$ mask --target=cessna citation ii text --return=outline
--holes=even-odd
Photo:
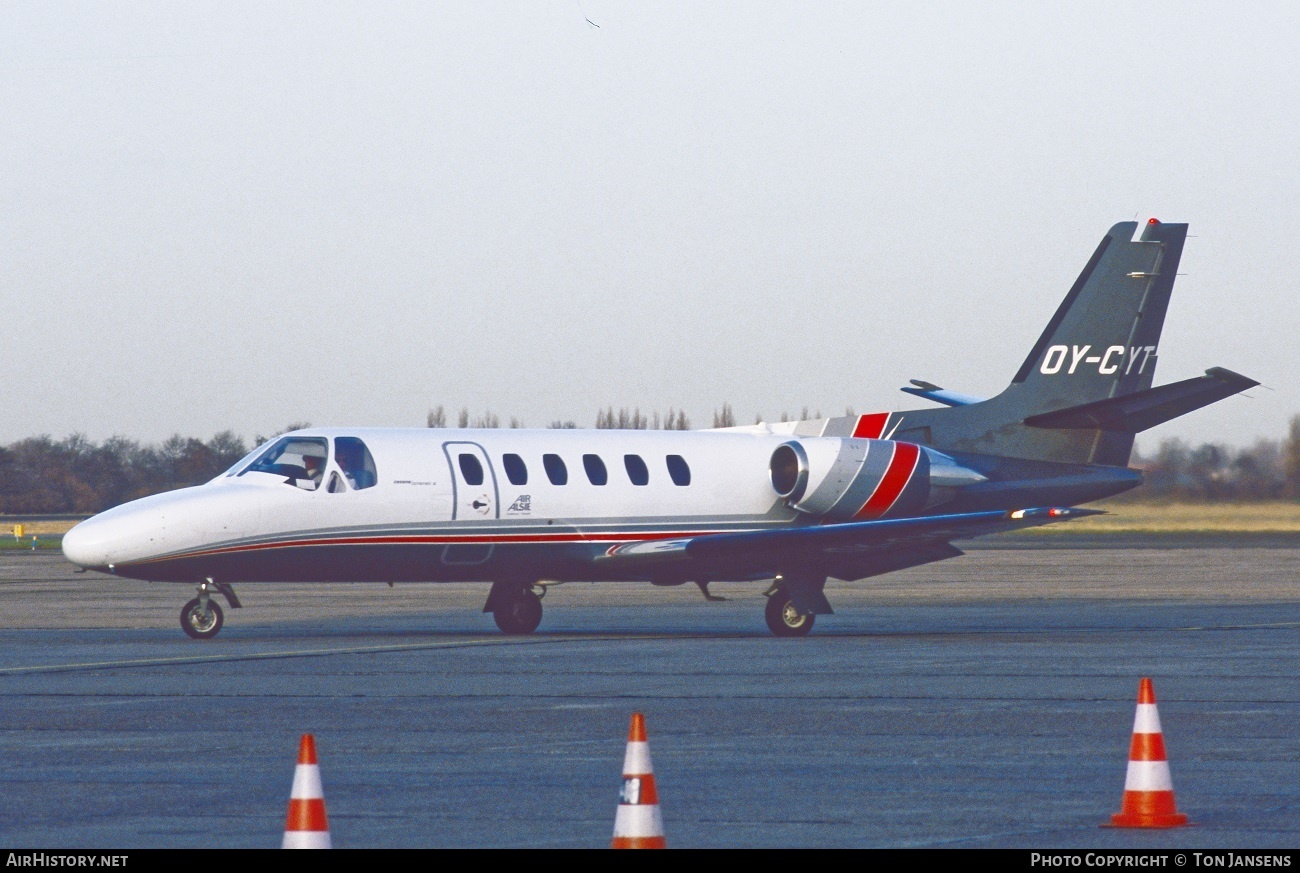
[[[731,580],[768,584],[767,623],[778,636],[806,635],[817,615],[833,612],[822,590],[827,577],[855,580],[961,555],[956,540],[1075,518],[1092,512],[1075,506],[1136,487],[1142,476],[1127,466],[1136,433],[1258,384],[1220,367],[1193,378],[1153,388],[1159,338],[1188,226],[1151,222],[1120,223],[1108,231],[1005,391],[989,399],[971,398],[919,380],[903,390],[937,404],[927,409],[693,432],[588,430],[305,429],[276,438],[208,484],[136,500],[78,524],[62,541],[66,557],[82,567],[129,578],[195,584],[199,593],[181,611],[181,625],[192,638],[212,637],[224,623],[216,592],[236,608],[235,582],[478,581],[491,584],[484,608],[507,634],[527,634],[539,626],[545,585],[565,581],[641,581],[669,585]]]

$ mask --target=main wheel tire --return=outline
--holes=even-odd
[[[220,631],[224,621],[223,611],[215,601],[209,600],[207,608],[207,614],[203,613],[199,599],[195,597],[185,605],[180,614],[180,623],[182,628],[189,637],[196,639],[205,639],[213,637]]]
[[[526,635],[536,630],[542,618],[543,610],[541,599],[529,589],[521,588],[499,602],[493,613],[496,624],[507,635]]]
[[[788,593],[779,589],[769,596],[765,612],[766,621],[773,634],[780,637],[791,637],[806,636],[812,629],[815,619],[815,615],[800,613],[793,603]]]

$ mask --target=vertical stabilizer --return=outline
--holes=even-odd
[[[1025,418],[1151,389],[1157,361],[1159,339],[1187,232],[1187,224],[1163,224],[1152,218],[1137,237],[1137,222],[1118,223],[1105,235],[1006,389],[993,399],[947,409],[916,410],[899,414],[903,431],[929,434],[931,444],[943,451],[957,451],[1071,463],[1128,464],[1134,433],[1098,428],[1046,428],[1024,425]]]
[[[1186,224],[1162,224],[1152,218],[1135,241],[1136,222],[1116,224],[1101,242],[1015,376],[1010,389],[1037,413],[1142,390],[1152,386],[1158,351],[1158,344],[1187,230]]]

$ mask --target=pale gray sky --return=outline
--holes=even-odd
[[[603,405],[684,406],[698,427],[726,400],[742,421],[807,407],[833,414],[926,406],[896,390],[917,376],[966,393],[993,394],[1006,384],[1108,226],[1137,217],[1190,222],[1191,234],[1160,349],[1159,383],[1226,365],[1268,385],[1147,433],[1143,446],[1173,435],[1240,444],[1281,434],[1300,406],[1294,240],[1300,239],[1300,5],[1281,3],[657,3],[596,0],[501,3],[109,2],[0,1],[0,443],[39,433],[155,439],[232,429],[249,437],[304,418],[318,424],[421,425],[432,404],[518,416],[534,427],[565,417],[588,427]]]

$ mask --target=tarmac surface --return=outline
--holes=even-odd
[[[1300,831],[1300,548],[1251,548],[995,549],[861,583],[827,585],[837,615],[821,617],[808,639],[775,639],[765,630],[761,585],[714,585],[727,602],[706,604],[693,586],[563,585],[549,591],[540,632],[526,638],[505,638],[481,612],[486,585],[236,586],[246,608],[230,611],[217,639],[191,642],[180,630],[177,613],[193,589],[78,574],[55,553],[0,553],[0,846],[12,848],[273,847],[279,846],[300,733],[315,733],[335,846],[606,846],[611,836],[628,720],[634,709],[645,713],[670,847],[1297,848]],[[1138,683],[1153,677],[1178,804],[1193,826],[1167,832],[1100,828],[1120,806]]]

